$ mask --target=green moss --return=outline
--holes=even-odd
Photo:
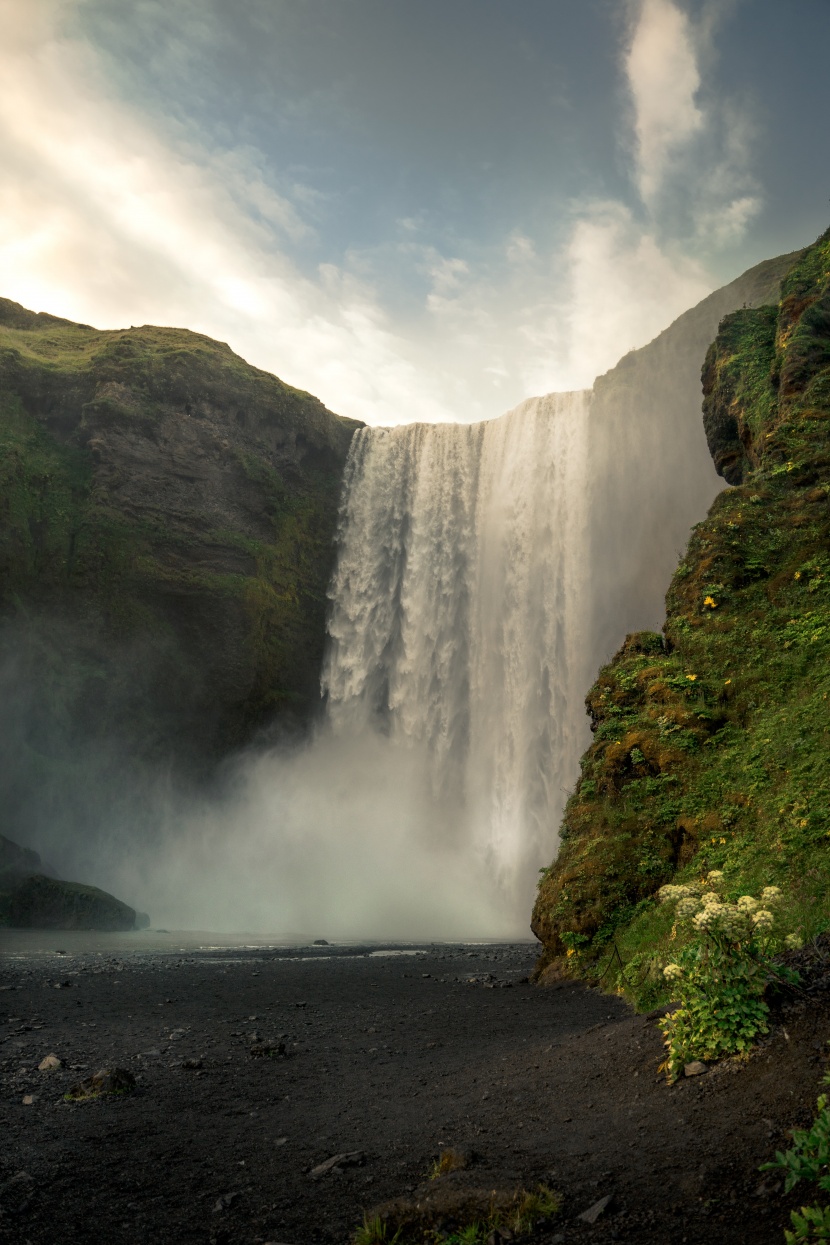
[[[582,779],[566,807],[560,855],[542,879],[533,922],[551,960],[566,954],[571,971],[623,988],[644,1007],[662,998],[661,968],[674,947],[671,917],[652,898],[661,884],[716,868],[724,870],[730,897],[770,884],[782,884],[791,898],[786,927],[810,937],[830,925],[830,469],[827,420],[830,415],[830,363],[819,350],[803,353],[811,368],[799,389],[769,380],[781,363],[783,324],[792,342],[801,330],[793,315],[796,292],[805,318],[826,278],[827,241],[822,239],[786,283],[780,308],[727,317],[707,359],[705,375],[707,408],[715,420],[739,410],[740,486],[721,494],[696,530],[668,592],[664,650],[654,652],[632,637],[590,690],[587,703],[595,726],[595,741],[583,760]],[[802,332],[805,337],[824,332],[815,317]]]

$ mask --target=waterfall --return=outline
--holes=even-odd
[[[528,904],[536,869],[551,858],[566,790],[573,785],[588,733],[583,701],[591,670],[584,640],[588,627],[588,509],[586,491],[590,393],[580,391],[531,399],[499,419],[473,425],[443,424],[363,428],[355,436],[346,470],[337,563],[331,586],[330,641],[322,680],[330,726],[336,736],[381,732],[398,748],[419,750],[426,758],[426,775],[446,833],[497,878],[508,903]]]

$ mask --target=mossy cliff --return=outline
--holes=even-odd
[[[190,331],[146,326],[120,331],[98,331],[0,300],[0,597],[5,763],[33,773],[23,752],[56,758],[71,737],[102,741],[122,736],[143,758],[165,757],[170,751],[212,758],[243,742],[274,716],[305,718],[319,701],[318,681],[341,476],[355,422],[337,417],[314,398],[247,364],[225,345]]]
[[[665,632],[630,635],[615,658],[602,669],[586,700],[595,735],[565,812],[559,856],[542,877],[532,927],[545,946],[540,969],[571,972],[625,989],[644,1006],[661,998],[661,966],[671,956],[672,914],[655,903],[655,891],[668,880],[719,867],[737,893],[779,883],[791,897],[788,922],[806,936],[830,926],[830,398],[830,231],[800,256],[783,281],[779,305],[738,311],[725,318],[703,366],[705,431],[716,467],[732,486],[718,495],[705,521],[697,525],[669,588]]]

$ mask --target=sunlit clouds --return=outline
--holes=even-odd
[[[633,108],[632,143],[634,157],[632,175],[644,206],[660,222],[670,217],[675,229],[686,227],[686,244],[693,240],[704,253],[739,241],[762,205],[751,169],[755,135],[748,109],[729,98],[714,98],[705,90],[700,61],[712,57],[718,22],[715,8],[708,6],[696,26],[675,0],[632,0],[629,44],[623,62]]]
[[[658,192],[672,162],[681,156],[686,145],[704,127],[704,117],[695,100],[701,83],[688,17],[670,0],[642,0],[625,61],[625,69],[634,103],[634,132],[636,148],[636,179],[643,202],[650,203]]]
[[[531,393],[585,387],[629,348],[643,344],[718,283],[706,257],[741,240],[762,205],[750,168],[754,134],[746,109],[707,90],[705,64],[712,51],[709,31],[672,0],[644,0],[629,7],[629,23],[618,30],[618,97],[629,99],[629,112],[609,116],[634,196],[569,194],[532,222],[517,186],[515,216],[486,237],[447,229],[416,200],[390,220],[382,239],[334,239],[331,189],[315,184],[315,170],[279,169],[254,142],[215,139],[222,127],[200,125],[198,98],[187,121],[162,119],[140,92],[123,90],[79,15],[93,10],[81,0],[0,0],[0,254],[2,294],[30,306],[107,328],[149,322],[186,326],[226,341],[248,360],[317,395],[333,410],[373,423],[476,419],[497,415]],[[226,37],[229,16],[176,1],[179,45],[194,59]],[[303,107],[287,104],[280,125],[303,124]],[[314,103],[325,114],[325,92]]]

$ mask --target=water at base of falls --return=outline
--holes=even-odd
[[[587,626],[588,503],[586,488],[590,392],[533,398],[499,419],[474,425],[438,424],[363,429],[356,433],[346,471],[337,565],[331,587],[330,641],[323,677],[329,727],[335,737],[386,736],[390,749],[419,756],[429,814],[420,833],[441,839],[496,882],[504,904],[527,920],[536,872],[555,852],[558,821],[588,736],[583,700],[589,677],[585,637]]]

